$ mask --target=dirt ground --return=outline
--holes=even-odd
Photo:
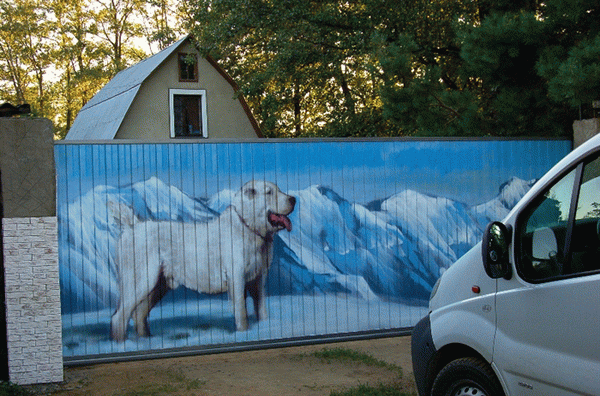
[[[41,386],[32,386],[28,389],[38,395],[106,396],[161,395],[227,395],[231,396],[254,395],[307,396],[328,395],[333,391],[341,391],[361,385],[400,384],[408,395],[416,394],[410,354],[410,336],[397,337],[303,346],[279,348],[240,352],[103,364],[65,368],[64,383]],[[313,352],[337,348],[361,352],[379,360],[402,368],[402,373],[383,367],[377,367],[355,362],[336,359],[328,360],[315,356]]]

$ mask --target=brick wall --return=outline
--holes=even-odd
[[[19,384],[58,382],[63,381],[62,336],[58,257],[57,217],[26,217],[24,218],[3,218],[2,223],[4,256],[7,329],[9,372],[10,381]]]

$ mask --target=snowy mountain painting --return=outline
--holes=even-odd
[[[488,221],[501,220],[542,174],[568,151],[568,145],[559,141],[547,142],[513,141],[511,151],[542,151],[547,158],[528,161],[529,155],[520,156],[521,164],[493,165],[493,177],[488,177],[490,164],[485,164],[476,176],[472,158],[503,146],[506,142],[383,142],[332,143],[221,145],[153,145],[57,145],[57,164],[63,158],[64,168],[59,169],[58,211],[64,356],[71,357],[192,347],[393,329],[413,326],[425,313],[430,290],[441,273],[478,242]],[[235,192],[248,180],[268,180],[296,199],[296,209],[288,216],[293,229],[275,234],[273,256],[266,283],[268,319],[258,320],[249,301],[249,329],[237,332],[230,303],[226,294],[206,295],[181,287],[168,292],[148,317],[151,337],[137,337],[131,327],[125,342],[110,340],[110,319],[119,302],[119,271],[115,263],[115,250],[123,225],[116,208],[130,208],[140,222],[148,220],[204,223],[216,218],[228,207]],[[471,180],[457,187],[458,180]],[[275,157],[272,167],[266,159]],[[444,159],[431,153],[443,153]],[[464,162],[465,152],[471,160]]]

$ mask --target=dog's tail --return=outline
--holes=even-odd
[[[108,214],[112,217],[119,228],[129,227],[133,227],[140,219],[139,218],[131,207],[121,202],[111,201],[107,203],[107,208]]]

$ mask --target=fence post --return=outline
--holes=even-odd
[[[2,366],[0,370],[0,380],[5,381],[9,381],[8,364],[7,339],[6,328],[6,315],[5,292],[4,263],[3,240],[2,236],[3,234],[2,224],[4,216],[3,213],[2,190],[2,173],[0,168],[0,322],[0,358]]]
[[[58,238],[56,212],[56,194],[52,123],[46,119],[18,118],[1,118],[0,123],[0,170],[2,174],[2,244],[4,295],[6,311],[6,337],[8,361],[8,378],[12,383],[23,384],[58,382],[63,381],[62,336],[58,258]]]

